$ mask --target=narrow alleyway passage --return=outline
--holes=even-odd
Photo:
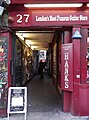
[[[39,76],[36,76],[34,79],[27,84],[28,90],[28,113],[29,111],[32,112],[55,112],[60,110],[62,106],[61,103],[60,97],[52,83],[52,82],[51,78],[49,78],[45,76],[44,79],[39,79]]]

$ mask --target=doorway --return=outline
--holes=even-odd
[[[12,77],[12,86],[27,86],[28,90],[28,111],[59,111],[57,110],[61,108],[61,103],[60,96],[58,92],[54,86],[52,82],[51,75],[47,75],[49,74],[44,75],[44,79],[43,80],[39,79],[38,71],[39,55],[39,51],[41,50],[45,50],[46,52],[46,66],[51,68],[51,63],[52,63],[51,58],[52,54],[49,46],[50,46],[54,38],[55,31],[54,30],[50,31],[49,30],[47,31],[16,31],[16,35],[14,36],[13,43],[13,54],[14,70],[14,74]],[[51,69],[50,69],[49,73],[51,74]]]

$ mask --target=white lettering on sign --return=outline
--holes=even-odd
[[[22,23],[22,22],[28,23],[29,21],[29,19],[30,15],[28,14],[20,15],[22,14],[17,14],[17,23]],[[23,20],[24,20],[25,21],[23,21]]]
[[[50,21],[49,18],[49,16],[38,16],[40,17],[36,16],[36,21]]]
[[[69,77],[68,79],[69,73],[69,66],[68,62],[69,58],[68,53],[63,54],[65,55],[64,58],[65,61],[64,66],[64,78],[65,84],[65,88],[69,88]]]
[[[80,15],[76,16],[78,15],[72,15],[66,16],[54,15],[56,16],[50,15],[46,15],[48,16],[41,15],[43,16],[36,16],[36,21],[61,21],[59,22],[66,21],[87,21],[88,20],[88,16]]]

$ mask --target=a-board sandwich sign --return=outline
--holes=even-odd
[[[26,119],[27,105],[27,88],[25,87],[10,87],[8,93],[8,109],[7,110],[8,114],[8,118],[9,118],[9,114],[16,113],[25,113],[25,119]]]

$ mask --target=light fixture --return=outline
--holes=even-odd
[[[32,51],[33,50],[37,48],[37,46],[31,46]]]
[[[87,43],[89,43],[89,37],[87,37]]]
[[[84,4],[80,3],[67,3],[69,4],[65,3],[67,4],[24,4],[24,7],[33,8],[49,8],[53,7],[55,8],[58,7],[56,8],[61,7],[80,7]]]
[[[16,33],[16,35],[24,41],[24,38],[22,33]]]
[[[89,7],[89,3],[88,2],[87,7]]]
[[[26,38],[26,44],[32,44],[34,43],[30,40],[27,40]]]

